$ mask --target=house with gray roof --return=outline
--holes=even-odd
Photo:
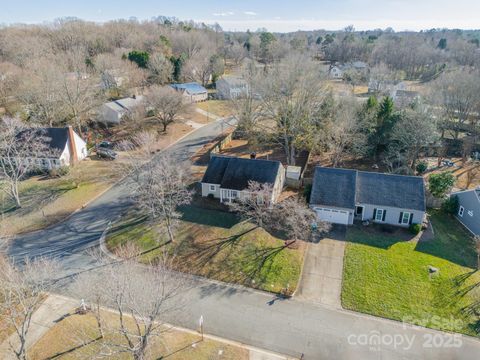
[[[35,128],[25,130],[17,134],[17,138],[21,140],[33,138],[39,139],[45,146],[45,151],[32,154],[27,157],[15,159],[18,164],[26,163],[33,164],[36,169],[48,171],[66,166],[71,166],[84,159],[88,156],[87,144],[73,129],[71,125],[66,127],[58,128],[51,127],[47,128]],[[34,135],[24,136],[27,132]],[[0,162],[2,160],[0,154]]]
[[[480,235],[480,186],[476,189],[463,191],[453,193],[452,196],[456,196],[459,201],[459,208],[456,217],[473,235]]]
[[[195,82],[188,83],[181,83],[171,84],[170,86],[177,91],[183,94],[185,98],[192,103],[204,101],[208,99],[208,92],[206,88],[199,84]]]
[[[316,167],[314,174],[310,202],[310,206],[316,213],[319,220],[346,225],[353,224],[354,219],[407,227],[414,224],[423,222],[426,209],[424,183],[422,177],[377,173],[347,169]]]
[[[118,124],[126,117],[132,114],[135,110],[144,105],[144,96],[134,96],[116,100],[103,104],[100,108],[98,112],[98,121],[102,122],[106,124]]]
[[[216,81],[217,97],[220,99],[233,99],[238,98],[247,93],[248,89],[248,85],[246,81],[242,78],[237,76],[224,76]]]
[[[257,182],[263,184],[270,184],[272,187],[272,194],[269,200],[272,204],[276,202],[283,188],[285,180],[285,170],[283,166],[279,161],[275,161],[260,159],[252,159],[232,157],[213,155],[210,159],[207,169],[201,182],[202,196],[207,197],[212,196],[219,199],[222,203],[228,203],[238,199],[242,199],[249,196],[248,188],[250,182]]]

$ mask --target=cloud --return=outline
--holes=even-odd
[[[226,12],[216,13],[211,14],[214,16],[225,17],[234,15],[234,12],[230,11]]]
[[[252,11],[245,11],[243,12],[245,15],[256,16],[257,14],[257,13]]]

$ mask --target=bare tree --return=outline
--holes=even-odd
[[[47,144],[49,140],[41,129],[28,129],[20,120],[13,118],[3,118],[0,124],[0,187],[15,203],[17,207],[21,207],[21,201],[19,189],[19,184],[23,180],[34,170],[38,168],[37,159],[47,158],[54,155],[49,148]]]
[[[169,87],[156,86],[152,86],[146,95],[146,106],[153,112],[154,116],[163,127],[163,132],[166,132],[168,126],[177,120],[180,113],[187,110],[190,106],[185,101],[182,94]]]
[[[405,110],[400,119],[394,126],[389,145],[389,151],[402,154],[407,164],[413,172],[415,170],[416,164],[422,150],[428,146],[433,144],[438,140],[438,136],[436,120],[431,114],[430,110],[424,106],[420,105],[413,109]]]
[[[244,219],[254,223],[260,227],[263,227],[269,223],[269,219],[271,215],[271,211],[272,205],[271,201],[273,193],[273,189],[272,185],[267,183],[263,184],[253,181],[249,181],[248,188],[248,194],[234,202],[230,203],[229,205],[232,211],[239,213]]]
[[[151,73],[151,79],[154,83],[162,85],[167,83],[171,81],[173,74],[173,66],[170,60],[169,60],[161,53],[155,53],[150,56],[148,64],[148,68]]]
[[[260,75],[257,70],[253,61],[249,61],[242,70],[242,77],[245,81],[246,85],[245,91],[241,94],[231,99],[232,108],[237,121],[237,130],[244,133],[251,141],[254,137],[255,131],[258,130],[258,122],[261,117],[261,102],[256,91]]]
[[[119,248],[117,254],[125,260],[113,262],[108,261],[102,269],[80,275],[76,281],[76,293],[85,299],[88,304],[94,304],[93,312],[97,320],[98,334],[83,333],[83,341],[87,342],[101,338],[101,344],[91,353],[87,354],[89,358],[111,358],[123,354],[127,354],[136,360],[143,360],[147,358],[150,344],[153,338],[161,337],[166,330],[165,319],[166,314],[171,315],[182,308],[182,302],[178,297],[184,287],[185,282],[180,274],[170,271],[170,258],[164,253],[162,257],[153,263],[149,263],[147,267],[139,265],[136,258],[139,254],[138,250],[131,246]],[[101,307],[110,307],[110,312]]]
[[[168,154],[163,154],[158,158],[154,159],[143,166],[134,184],[133,194],[135,200],[141,208],[147,212],[151,219],[161,220],[165,226],[167,231],[169,240],[173,242],[175,237],[174,232],[176,226],[181,215],[178,211],[178,207],[190,203],[192,196],[192,191],[188,189],[189,176],[189,167],[185,164],[180,164]]]
[[[432,98],[442,110],[441,115],[444,120],[443,128],[452,129],[455,139],[458,139],[460,131],[464,130],[463,125],[468,123],[480,101],[480,84],[478,81],[478,72],[460,69],[451,72],[443,73],[435,82],[432,89]]]
[[[99,79],[89,73],[85,63],[86,55],[82,49],[76,49],[67,54],[64,65],[61,84],[62,88],[61,94],[61,98],[66,107],[72,122],[80,134],[83,134],[82,128],[88,119],[89,115],[94,108],[101,104],[103,100],[101,94],[98,90]]]
[[[240,65],[241,61],[245,59],[247,55],[247,51],[243,45],[237,42],[235,42],[226,47],[226,56],[233,61],[235,65]]]
[[[23,77],[20,92],[20,97],[26,105],[29,105],[31,109],[31,117],[35,120],[51,127],[64,120],[66,113],[65,104],[62,100],[61,91],[62,75],[60,70],[51,58],[33,59],[29,64],[29,70]]]
[[[14,329],[14,340],[9,344],[17,359],[24,360],[28,358],[27,354],[26,343],[28,339],[33,314],[42,303],[48,291],[52,291],[56,287],[54,279],[58,271],[58,267],[56,263],[50,260],[40,258],[32,260],[26,259],[24,263],[18,266],[15,265],[5,258],[0,258],[0,315],[1,323]]]
[[[334,167],[338,167],[342,162],[346,155],[354,155],[359,156],[365,154],[368,150],[366,134],[363,132],[364,128],[362,123],[357,115],[358,106],[355,99],[341,100],[336,106],[333,119],[327,125],[323,134],[320,138],[323,143],[325,148],[329,151],[331,160]]]
[[[291,197],[276,204],[273,209],[273,214],[271,222],[272,227],[285,233],[288,237],[294,241],[300,240],[309,241],[313,231],[320,233],[327,232],[330,228],[330,224],[322,221],[318,221],[315,212],[307,206],[304,200],[297,197]]]
[[[295,165],[296,149],[309,149],[312,145],[313,135],[315,134],[317,121],[322,109],[322,102],[326,96],[325,84],[315,63],[304,56],[292,56],[270,68],[259,83],[258,90],[261,101],[261,121],[257,122],[261,132],[269,136],[271,140],[281,146],[285,153],[288,164]]]

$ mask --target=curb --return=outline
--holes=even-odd
[[[278,358],[278,360],[293,360],[298,358],[292,357],[282,354],[264,349],[255,347],[248,344],[205,333],[202,336],[206,339],[216,341],[221,343],[238,347],[259,353]],[[201,335],[201,332],[197,331],[191,329],[162,322],[161,324],[166,326],[173,330],[175,330],[186,333],[194,335]],[[69,297],[57,294],[49,294],[49,296],[53,296],[64,300],[67,302],[75,302],[76,299]],[[102,307],[103,310],[113,313],[117,313],[117,311],[113,309],[105,307]]]

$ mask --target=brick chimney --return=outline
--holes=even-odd
[[[76,163],[78,162],[78,156],[75,144],[75,135],[72,126],[68,126],[67,128],[68,134],[68,139],[70,155],[70,165],[72,166]]]

